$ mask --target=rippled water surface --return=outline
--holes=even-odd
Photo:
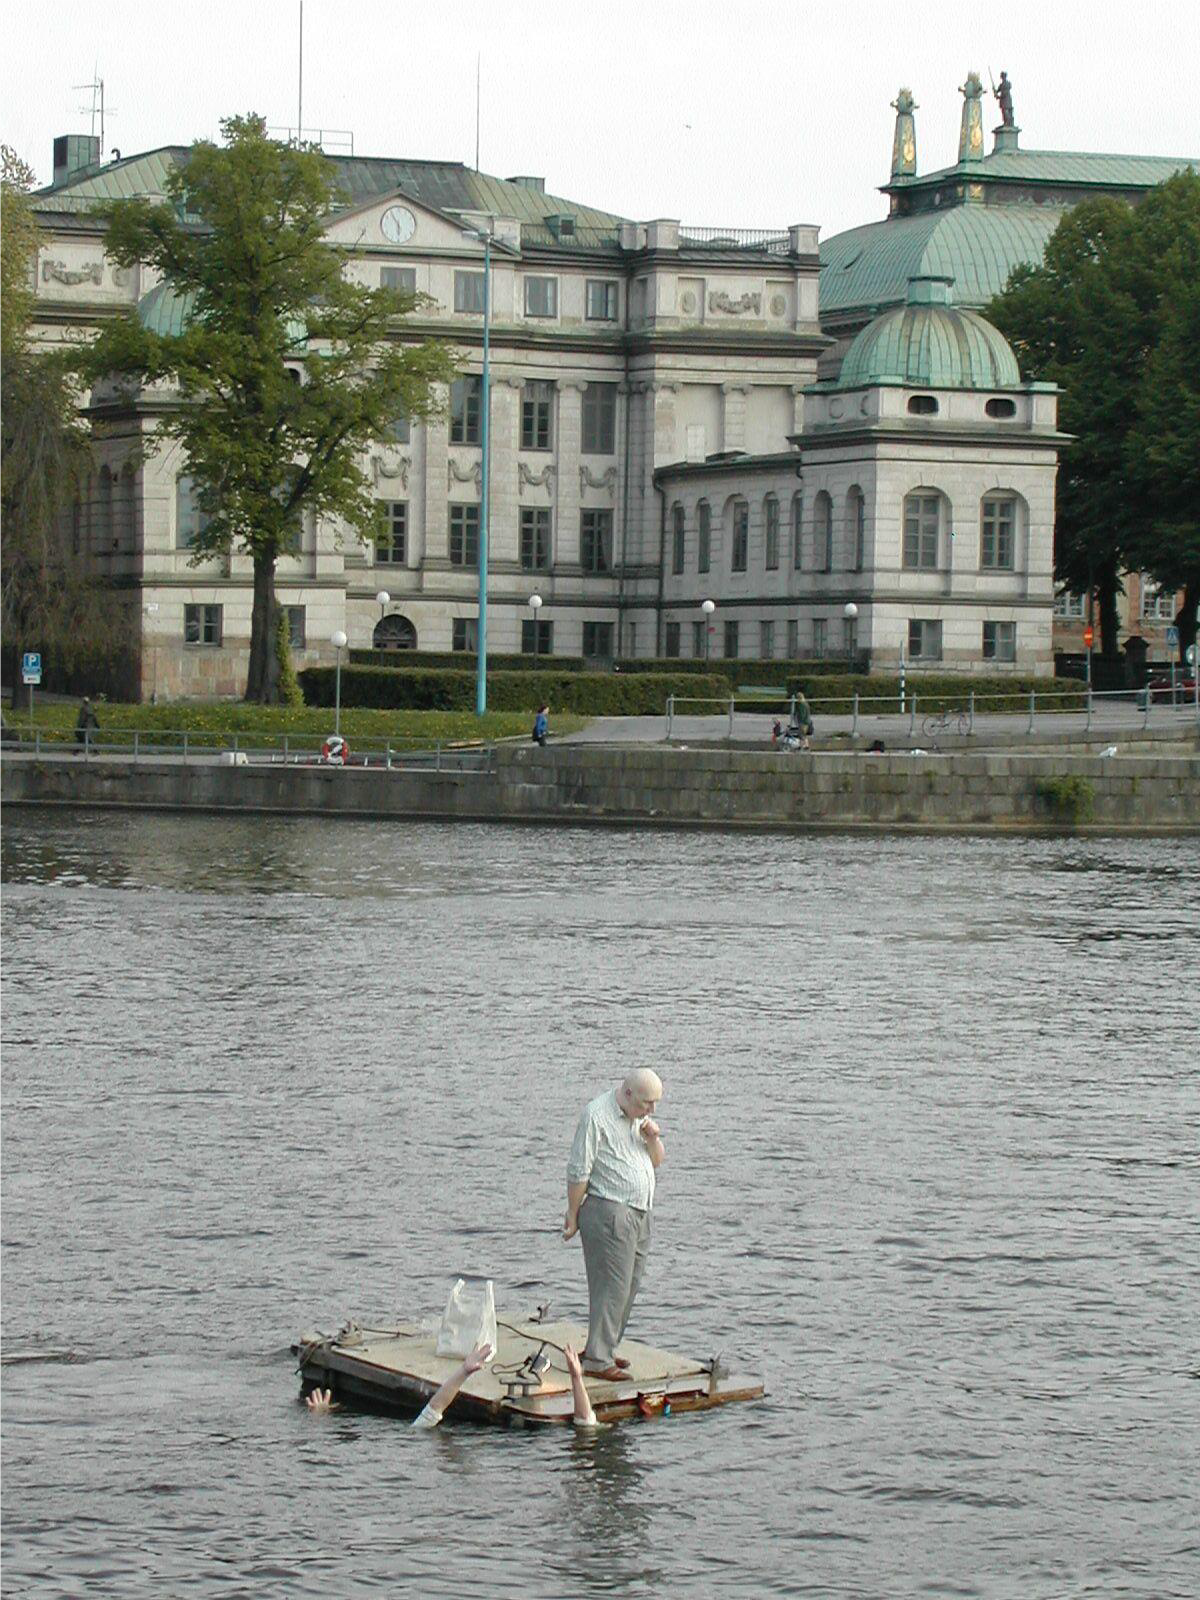
[[[1189,1597],[1200,1593],[1194,1469],[1200,1448],[1197,993],[1200,857],[1195,841],[751,836],[9,811],[4,839],[4,1592],[16,1596],[840,1596]],[[429,1436],[376,1416],[312,1417],[299,1405],[288,1343],[303,1328],[436,1311],[460,1269],[494,1275],[503,1315],[551,1298],[559,1316],[584,1310],[582,1258],[557,1238],[566,1150],[582,1102],[643,1060],[662,1071],[669,1160],[660,1185],[654,1252],[631,1333],[767,1374],[765,1403],[617,1427],[595,1440],[449,1425]]]

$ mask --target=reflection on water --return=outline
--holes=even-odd
[[[11,811],[4,835],[4,1431],[6,1592],[33,1594],[640,1596],[1193,1595],[1198,1589],[1190,1486],[1196,1452],[1197,1088],[1193,1023],[1200,863],[1192,841],[761,836]],[[767,1375],[763,1404],[621,1426],[591,1438],[446,1426],[430,1437],[367,1413],[315,1418],[298,1405],[288,1342],[304,1329],[436,1312],[456,1272],[490,1272],[503,1311],[583,1309],[581,1260],[557,1238],[565,1150],[581,1103],[629,1064],[649,1060],[663,1073],[669,1150],[636,1334]]]

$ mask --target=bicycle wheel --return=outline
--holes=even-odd
[[[961,711],[956,714],[954,721],[955,731],[961,736],[967,735],[970,730],[970,719],[967,711]]]
[[[932,738],[941,733],[945,730],[945,717],[941,714],[930,714],[923,719],[922,726],[922,732],[926,738]]]

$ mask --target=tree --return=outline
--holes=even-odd
[[[3,534],[0,573],[6,663],[11,676],[13,707],[29,704],[29,690],[21,683],[17,663],[25,649],[38,649],[57,671],[68,671],[103,651],[111,653],[121,634],[115,600],[89,578],[64,535],[63,509],[76,494],[92,460],[86,432],[81,422],[68,359],[63,353],[37,349],[27,338],[34,305],[33,285],[39,234],[29,198],[34,173],[7,145],[0,148],[0,226],[5,244],[0,259],[0,516]]]
[[[401,416],[429,416],[436,408],[434,385],[449,382],[455,365],[443,345],[405,342],[396,321],[417,304],[417,297],[355,284],[343,275],[344,255],[323,238],[338,197],[333,168],[320,151],[270,141],[261,117],[249,115],[223,121],[224,147],[200,140],[166,183],[166,204],[132,200],[106,204],[108,254],[121,266],[142,262],[157,271],[178,304],[182,330],[159,333],[130,318],[108,326],[88,352],[88,375],[173,385],[174,395],[160,432],[181,442],[206,524],[193,543],[193,563],[238,549],[253,561],[254,585],[247,700],[276,703],[280,695],[275,577],[278,558],[298,550],[304,521],[338,517],[364,538],[379,526],[380,507],[361,464],[362,452]]]
[[[1012,343],[1024,378],[1056,382],[1060,387],[1059,426],[1074,438],[1061,456],[1058,476],[1055,545],[1055,577],[1073,591],[1096,594],[1102,654],[1116,656],[1118,647],[1118,608],[1126,528],[1125,437],[1130,422],[1129,393],[1136,384],[1142,334],[1138,315],[1123,289],[1112,281],[1108,267],[1113,256],[1129,249],[1135,222],[1133,210],[1118,200],[1105,198],[1083,203],[1068,214],[1048,242],[1041,267],[1020,266],[984,313]]]

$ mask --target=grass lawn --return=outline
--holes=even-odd
[[[138,731],[139,743],[154,744],[156,731],[165,743],[177,743],[182,731],[196,736],[196,744],[218,746],[230,744],[235,733],[242,747],[258,744],[278,747],[285,738],[297,747],[315,749],[334,728],[333,709],[314,707],[265,707],[236,702],[183,702],[153,705],[138,705],[99,701],[93,703],[101,726],[97,739],[103,744]],[[340,719],[341,732],[354,750],[356,740],[373,748],[389,743],[395,748],[426,748],[436,745],[529,737],[532,719],[526,712],[488,712],[481,718],[472,713],[453,711],[396,711],[343,707]],[[73,741],[80,701],[40,701],[35,698],[35,718],[5,710],[6,724],[24,739],[39,729],[43,739]],[[564,714],[551,717],[551,733],[571,733],[587,725],[588,717]]]

